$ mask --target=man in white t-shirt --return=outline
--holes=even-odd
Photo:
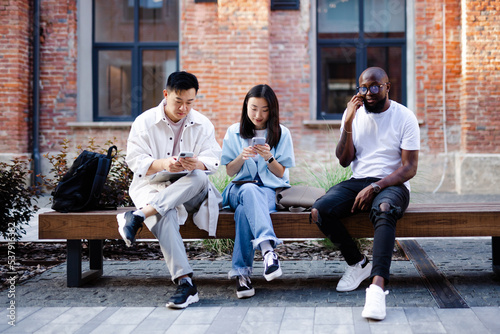
[[[215,172],[220,164],[221,148],[216,140],[214,127],[208,118],[192,108],[195,101],[199,86],[196,76],[190,73],[182,71],[172,73],[168,78],[163,94],[164,98],[159,105],[144,112],[133,122],[127,143],[127,151],[126,162],[134,174],[129,191],[137,210],[117,215],[118,230],[128,247],[135,242],[136,233],[145,224],[157,238],[173,281],[178,285],[176,292],[169,300],[166,306],[173,308],[183,308],[199,300],[197,288],[192,279],[193,271],[188,261],[179,227],[186,221],[189,213],[193,213],[193,221],[198,227],[207,231],[213,237],[216,231],[219,209],[222,198],[217,190],[209,180],[206,171]],[[163,171],[174,173],[188,171],[187,175],[180,177],[177,181],[150,182],[151,175]],[[193,157],[182,157],[181,152],[193,152]]]
[[[359,77],[358,94],[351,98],[344,113],[341,128],[341,137],[336,149],[336,156],[343,167],[351,166],[353,177],[334,186],[322,197],[316,201],[311,212],[311,218],[331,241],[338,246],[348,265],[347,269],[337,285],[337,291],[353,291],[367,278],[371,278],[371,285],[366,290],[366,299],[362,317],[380,320],[386,317],[385,297],[389,292],[384,290],[389,280],[389,273],[395,238],[396,224],[408,206],[410,197],[410,189],[409,180],[417,173],[418,155],[420,147],[420,134],[417,120],[413,112],[397,102],[390,100],[388,95],[391,85],[384,69],[372,67],[365,70]],[[371,265],[366,256],[362,255],[342,222],[343,218],[364,211],[369,211],[369,217],[374,227],[373,257]]]

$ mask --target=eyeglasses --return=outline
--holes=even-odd
[[[381,87],[388,84],[389,83],[383,83],[385,84],[377,85],[373,85],[368,88],[368,87],[357,87],[357,90],[359,94],[365,95],[368,93],[368,89],[369,89],[372,94],[378,94],[380,90],[380,86]]]

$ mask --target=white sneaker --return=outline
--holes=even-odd
[[[366,290],[366,297],[365,304],[364,308],[362,312],[362,317],[368,319],[381,320],[385,319],[386,315],[386,307],[385,298],[389,293],[389,291],[383,291],[383,289],[377,285],[371,284]]]
[[[279,260],[277,254],[272,251],[268,251],[264,256],[264,276],[267,281],[270,281],[282,275],[282,271],[281,269]]]
[[[370,277],[372,267],[371,263],[367,262],[364,267],[359,263],[352,266],[348,266],[344,274],[338,283],[336,290],[342,292],[352,291],[358,288],[362,281]],[[365,257],[366,261],[369,260]]]

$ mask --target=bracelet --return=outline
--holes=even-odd
[[[352,134],[352,130],[351,132],[348,132],[344,127],[343,130],[344,131],[349,134]]]

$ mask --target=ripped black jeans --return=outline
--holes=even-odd
[[[362,179],[349,179],[338,184],[329,189],[327,193],[316,201],[312,208],[318,209],[319,215],[317,224],[320,229],[332,242],[338,246],[348,265],[353,265],[360,261],[363,257],[354,241],[342,223],[342,219],[352,215],[351,210],[357,195],[362,189],[379,180],[378,178],[366,178]],[[410,194],[405,185],[388,187],[382,190],[374,199],[370,211],[367,216],[373,224],[374,228],[373,256],[371,277],[382,276],[387,284],[389,280],[389,273],[395,239],[396,223],[402,216],[409,204]],[[389,211],[382,211],[380,206],[383,202],[388,204]]]

